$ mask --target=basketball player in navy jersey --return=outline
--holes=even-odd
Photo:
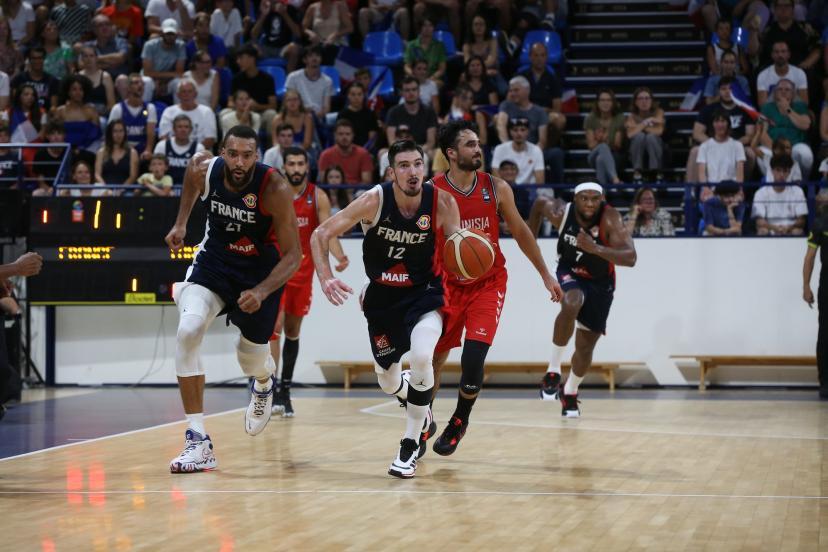
[[[557,275],[564,293],[560,312],[555,321],[553,337],[553,349],[548,369],[541,383],[540,397],[545,400],[561,400],[563,417],[579,417],[578,388],[591,364],[594,347],[601,335],[605,333],[607,320],[615,289],[615,265],[633,267],[637,258],[633,241],[616,209],[604,201],[602,187],[595,183],[581,183],[575,188],[574,202],[566,204],[559,199],[538,198],[530,215],[529,226],[536,236],[543,218],[548,218],[559,231],[557,248],[559,261]],[[571,371],[565,384],[561,384],[561,360],[565,349],[576,327],[575,348],[571,361]]]
[[[275,367],[271,358],[268,343],[277,318],[282,288],[298,267],[301,258],[296,217],[293,208],[293,195],[280,173],[258,161],[257,133],[247,126],[235,126],[227,132],[220,157],[214,157],[208,152],[196,153],[187,167],[178,215],[175,224],[166,237],[167,244],[175,251],[182,246],[190,213],[199,198],[207,212],[207,228],[184,282],[175,283],[173,295],[180,313],[177,335],[176,368],[181,396],[188,422],[184,451],[170,463],[171,473],[192,472],[215,468],[217,464],[212,443],[204,428],[203,405],[204,373],[199,354],[202,339],[212,320],[222,313],[241,330],[236,345],[238,362],[246,375],[253,378],[250,401],[245,417],[245,429],[250,436],[260,433],[270,419],[273,393],[272,373]]]
[[[436,428],[429,409],[434,381],[432,358],[443,328],[442,310],[446,305],[444,275],[437,255],[444,236],[458,231],[460,220],[457,204],[451,195],[423,182],[425,170],[422,148],[412,141],[396,141],[389,150],[389,164],[392,169],[392,181],[374,187],[318,227],[312,235],[311,244],[316,270],[324,293],[333,305],[342,305],[352,289],[333,275],[328,256],[330,241],[360,222],[364,231],[363,258],[369,282],[363,293],[361,303],[367,322],[378,381],[381,389],[407,403],[406,430],[397,455],[388,470],[389,475],[407,479],[414,476],[417,460],[426,451],[426,440]],[[400,358],[410,349],[411,372],[402,373]]]

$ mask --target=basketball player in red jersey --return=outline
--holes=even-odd
[[[294,417],[294,412],[290,395],[290,389],[299,347],[299,337],[302,320],[309,312],[311,303],[314,267],[310,246],[310,237],[315,228],[330,217],[331,207],[327,194],[308,181],[308,154],[300,147],[289,147],[283,153],[284,164],[283,170],[294,195],[294,208],[297,218],[302,255],[302,259],[298,270],[286,284],[284,289],[279,316],[270,343],[271,354],[278,368],[280,353],[280,337],[283,330],[286,338],[281,352],[282,364],[281,386],[273,401],[273,413],[281,413],[283,417]],[[343,251],[338,239],[334,237],[329,245],[331,252],[338,262],[335,268],[339,273],[347,268],[349,261]]]
[[[516,208],[512,190],[505,181],[479,170],[483,163],[483,156],[475,123],[467,121],[452,121],[440,128],[439,145],[450,165],[449,172],[433,177],[434,186],[452,194],[458,204],[462,228],[475,228],[486,233],[495,250],[494,265],[487,274],[477,280],[469,281],[450,274],[448,282],[449,292],[449,307],[443,335],[435,350],[435,380],[439,382],[439,373],[451,349],[460,345],[464,327],[466,331],[461,360],[461,379],[456,409],[446,428],[433,445],[433,450],[440,455],[450,455],[455,451],[466,430],[470,413],[482,386],[485,359],[496,332],[506,292],[507,275],[504,258],[498,244],[500,216],[504,220],[521,249],[537,270],[553,301],[560,301],[562,291],[556,279],[550,274],[534,237]]]
[[[615,289],[615,265],[633,267],[637,259],[634,243],[617,210],[604,201],[602,188],[598,183],[587,182],[576,186],[573,202],[568,204],[559,199],[539,198],[533,206],[529,223],[535,236],[544,217],[548,218],[559,231],[557,275],[565,292],[560,311],[554,323],[553,349],[548,370],[541,383],[540,397],[545,400],[561,400],[563,417],[580,417],[577,395],[579,385],[591,365],[593,350],[600,336],[605,333],[606,324]],[[571,360],[572,369],[565,384],[561,384],[561,359],[578,321],[575,342],[575,351]]]

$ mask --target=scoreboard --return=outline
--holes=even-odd
[[[28,204],[28,248],[40,254],[45,259],[41,275],[27,280],[28,297],[32,304],[150,304],[171,302],[172,283],[182,280],[204,234],[206,217],[201,205],[197,201],[190,218],[184,248],[174,252],[165,245],[164,238],[175,222],[179,201],[162,197],[31,197]]]

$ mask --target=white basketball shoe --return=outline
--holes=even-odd
[[[255,390],[255,381],[250,385],[251,393],[251,399],[245,415],[245,429],[248,434],[252,436],[259,434],[265,427],[271,418],[273,397],[275,384],[271,379],[271,388],[267,391],[263,392]]]
[[[185,433],[185,447],[181,453],[170,462],[170,469],[171,473],[189,473],[215,469],[217,466],[217,461],[213,452],[213,445],[209,436],[203,436],[199,433],[191,429],[187,429]]]
[[[414,477],[418,457],[417,453],[420,447],[419,443],[413,439],[403,439],[400,443],[400,449],[395,459],[390,466],[388,471],[389,475],[405,479]]]

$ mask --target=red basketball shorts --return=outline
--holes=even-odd
[[[435,349],[436,354],[460,346],[464,328],[466,340],[475,340],[491,345],[497,330],[506,293],[507,274],[505,270],[477,284],[463,285],[449,285],[449,307],[446,311],[447,317],[444,323],[444,332]]]

